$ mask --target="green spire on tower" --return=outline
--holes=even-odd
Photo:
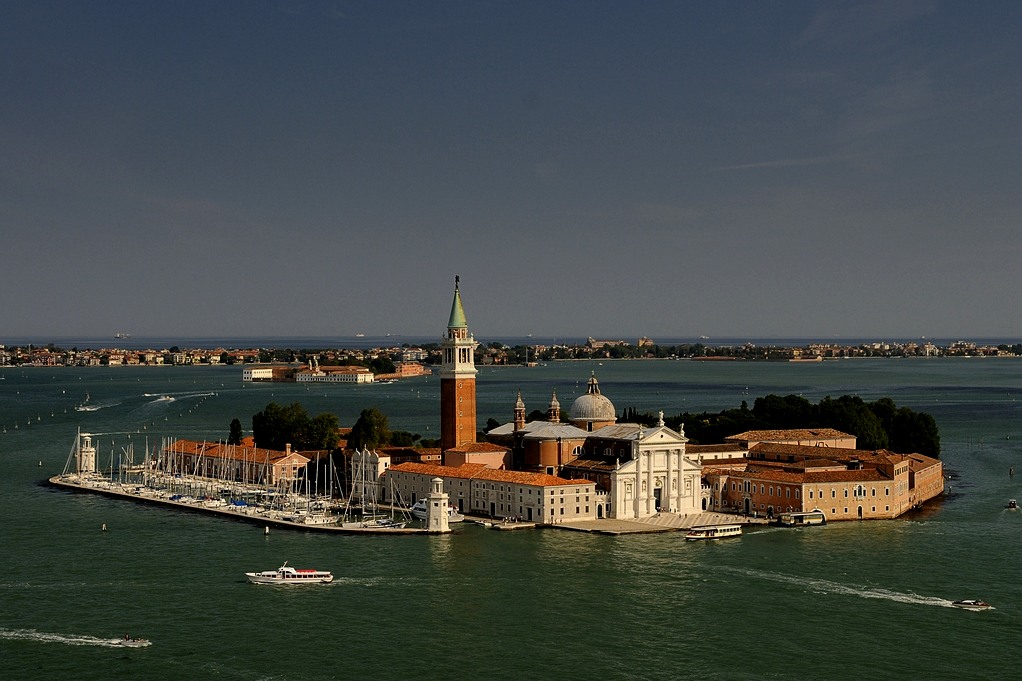
[[[455,285],[454,298],[448,326],[448,328],[467,328],[467,323],[459,291],[460,277],[456,275],[455,280]]]

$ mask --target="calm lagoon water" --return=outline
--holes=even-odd
[[[281,531],[265,536],[258,526],[47,488],[39,482],[63,469],[78,428],[99,434],[101,460],[133,443],[137,453],[163,436],[221,439],[236,416],[244,423],[269,402],[302,402],[312,414],[328,410],[350,425],[364,407],[376,406],[389,415],[391,427],[437,437],[439,384],[435,377],[368,387],[241,383],[240,369],[227,367],[0,369],[0,513],[0,663],[4,679],[257,679],[436,678],[688,679],[1005,678],[1019,670],[1022,626],[1022,513],[1004,510],[1007,498],[1022,498],[1022,360],[1013,359],[839,360],[815,364],[668,361],[564,362],[529,368],[481,368],[478,381],[480,423],[509,420],[519,388],[529,410],[546,408],[552,389],[566,408],[582,392],[592,371],[616,407],[674,413],[731,408],[769,393],[800,394],[811,400],[853,392],[868,400],[883,396],[934,415],[941,429],[944,463],[954,475],[947,499],[903,520],[749,532],[740,540],[692,546],[677,534],[603,537],[552,529],[502,534],[467,525],[444,537],[342,537]],[[336,583],[322,588],[286,590],[248,585],[242,572],[275,567],[284,562],[334,571]],[[971,597],[991,601],[997,609],[976,614],[947,607],[951,599]],[[153,640],[151,648],[123,649],[106,642],[127,632]],[[87,395],[96,412],[74,411]]]

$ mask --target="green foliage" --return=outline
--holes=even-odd
[[[359,418],[354,425],[348,439],[348,447],[355,449],[374,448],[390,443],[390,435],[387,416],[375,408],[361,410]]]
[[[931,415],[904,407],[899,408],[890,398],[882,398],[872,403],[865,403],[859,396],[845,395],[837,398],[825,397],[816,405],[802,397],[794,395],[780,396],[772,394],[756,399],[751,411],[744,400],[739,409],[724,410],[718,414],[688,412],[665,418],[666,425],[676,430],[683,429],[692,444],[723,442],[726,437],[751,430],[814,428],[831,428],[857,436],[858,449],[886,449],[898,453],[918,453],[933,457],[940,457],[940,436],[936,423]],[[622,420],[649,425],[657,421],[651,413],[640,414],[633,408],[624,411]]]
[[[227,444],[232,445],[236,445],[240,444],[243,436],[242,426],[240,421],[238,418],[234,418],[231,422],[229,435],[227,440]]]
[[[422,437],[418,434],[416,434],[406,431],[393,431],[390,435],[389,445],[403,447],[412,447]]]
[[[310,419],[303,406],[297,402],[285,407],[271,403],[252,417],[253,435],[257,446],[269,449],[281,451],[289,444],[296,450],[331,450],[337,447],[338,439],[338,421],[335,415],[324,413]]]
[[[856,435],[858,449],[885,449],[889,447],[889,439],[881,420],[858,396],[844,395],[835,400],[827,397],[820,401],[816,421],[818,425],[834,428],[840,431]]]
[[[396,373],[396,368],[394,363],[390,357],[386,355],[382,355],[369,361],[369,369],[375,374],[391,374]]]
[[[786,429],[807,427],[812,419],[813,406],[808,400],[800,396],[790,395],[783,397],[772,394],[765,397],[756,398],[752,411],[754,417],[762,422],[774,424],[768,427]]]

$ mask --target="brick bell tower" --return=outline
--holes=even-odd
[[[443,359],[440,369],[441,397],[441,425],[440,446],[443,451],[476,442],[476,370],[474,364],[474,349],[477,345],[468,329],[459,290],[460,278],[456,276],[453,302],[446,335],[441,344]]]

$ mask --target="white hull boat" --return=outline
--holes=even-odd
[[[739,537],[742,533],[742,529],[741,525],[712,525],[710,526],[700,526],[692,527],[686,535],[686,540],[694,541],[701,540],[713,540],[732,537]]]
[[[250,583],[259,584],[304,584],[329,583],[333,581],[333,575],[328,571],[323,571],[312,569],[299,569],[288,566],[286,562],[281,567],[274,571],[251,572],[245,573]]]
[[[147,647],[152,644],[149,640],[142,638],[122,638],[120,639],[112,639],[111,644],[117,645],[123,647],[130,647],[134,648]]]
[[[409,512],[416,518],[420,520],[425,521],[427,517],[427,500],[421,499],[409,508]],[[465,517],[453,506],[448,506],[448,523],[465,521]]]

